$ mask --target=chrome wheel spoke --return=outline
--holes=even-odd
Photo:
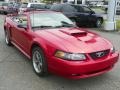
[[[97,26],[101,26],[101,20],[98,20],[97,22]]]
[[[40,73],[42,69],[42,58],[41,54],[37,51],[36,50],[33,54],[33,64],[34,68],[37,73]]]
[[[42,68],[42,64],[40,62],[38,65],[38,69],[40,72]]]

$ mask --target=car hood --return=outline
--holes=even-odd
[[[98,13],[94,13],[96,14],[92,14],[97,17],[101,17],[102,19],[103,15],[104,14]]]
[[[55,45],[56,46],[60,47],[62,49],[63,46],[65,48],[67,52],[82,53],[87,53],[99,51],[104,50],[110,49],[112,46],[112,44],[110,42],[99,36],[98,35],[91,32],[86,31],[80,28],[61,28],[57,29],[50,29],[40,30],[36,30],[35,32],[37,35],[38,36],[43,38],[49,42]]]

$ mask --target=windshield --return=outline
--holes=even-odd
[[[21,5],[21,8],[27,8],[27,5],[29,4],[25,3]]]
[[[87,7],[83,6],[84,13],[85,12],[87,13],[91,12],[91,9]]]
[[[45,9],[45,4],[31,4],[30,8],[43,9]]]
[[[8,6],[8,3],[2,3],[2,6]]]
[[[9,7],[12,7],[14,5],[12,4],[8,4]]]
[[[3,2],[0,2],[0,6],[2,6]]]
[[[60,13],[55,13],[57,12],[53,13],[55,12],[47,12],[43,13],[34,13],[30,15],[31,23],[31,27],[34,28],[48,28],[52,27],[52,28],[67,27],[73,27],[74,25],[72,21],[67,18],[67,17]]]

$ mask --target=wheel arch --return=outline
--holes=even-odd
[[[7,29],[5,25],[4,27],[4,31]]]
[[[33,48],[38,47],[43,51],[43,54],[44,52],[45,54],[46,46],[41,44],[36,41],[35,41],[31,44],[30,51],[30,55],[32,58],[32,52]]]
[[[97,17],[97,19],[101,19],[103,24],[103,17]]]

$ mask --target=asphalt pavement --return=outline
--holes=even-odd
[[[107,17],[107,14],[105,14],[105,11],[99,8],[95,9],[97,8],[94,8],[91,10],[95,11],[96,14],[103,16],[103,17],[106,21]],[[120,20],[120,15],[115,15],[115,19],[117,20]]]
[[[9,47],[5,44],[3,26],[4,16],[0,15],[0,90],[120,90],[120,60],[111,71],[102,75],[90,78],[83,79],[77,80],[72,80],[64,78],[51,74],[47,77],[41,78],[36,75],[33,71],[31,63],[22,53],[13,46],[11,47]],[[116,48],[116,50],[120,51],[120,34],[115,32],[105,32],[93,30],[89,30],[95,32],[108,39],[113,43]]]

